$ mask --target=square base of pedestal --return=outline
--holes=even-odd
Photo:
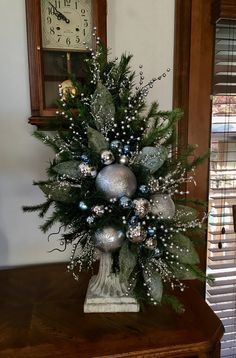
[[[121,312],[139,312],[140,310],[140,306],[135,298],[131,296],[113,297],[100,297],[96,295],[91,291],[90,286],[94,278],[94,276],[93,276],[89,283],[85,300],[84,305],[84,312],[87,313],[107,313],[112,312],[110,313]]]

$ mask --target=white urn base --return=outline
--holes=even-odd
[[[84,313],[104,313],[109,312],[113,313],[118,312],[140,312],[140,306],[135,298],[131,296],[111,297],[100,297],[92,292],[91,287],[96,279],[96,276],[93,276],[90,281],[89,284],[84,305]]]
[[[140,306],[135,298],[131,296],[127,296],[127,288],[125,284],[120,282],[119,274],[112,273],[111,266],[112,268],[112,257],[110,253],[101,253],[100,260],[99,270],[97,275],[91,277],[89,284],[84,305],[84,312],[87,313],[124,312],[139,312]]]

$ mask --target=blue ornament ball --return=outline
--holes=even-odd
[[[113,140],[110,144],[110,148],[115,151],[122,152],[123,146],[122,142],[118,140]]]
[[[79,204],[79,209],[83,211],[84,211],[88,210],[88,206],[87,205],[84,201],[80,201]]]
[[[147,185],[142,185],[139,187],[139,191],[143,194],[147,194],[149,191],[149,189]]]
[[[130,145],[128,144],[124,144],[123,149],[123,153],[125,154],[129,154],[130,152]]]
[[[147,229],[147,233],[148,237],[153,237],[156,233],[156,228],[152,227],[148,227]]]
[[[124,209],[128,209],[132,208],[132,200],[126,196],[122,196],[124,197],[121,197],[119,201],[120,207],[122,207]]]
[[[137,215],[135,215],[131,217],[129,221],[129,223],[131,226],[136,225],[139,221],[139,216]]]
[[[90,160],[86,154],[82,154],[80,157],[80,158],[82,161],[83,162],[87,164],[91,163],[90,162]]]

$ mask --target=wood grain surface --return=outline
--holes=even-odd
[[[0,271],[1,294],[0,299],[0,358],[51,358],[122,357],[219,357],[219,342],[223,333],[222,324],[197,292],[191,288],[187,289],[180,297],[186,308],[185,314],[179,315],[166,306],[158,307],[144,307],[141,313],[83,314],[83,304],[89,277],[84,274],[78,284],[66,271],[66,264],[53,264]]]

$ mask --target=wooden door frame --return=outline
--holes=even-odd
[[[178,131],[178,139],[180,147],[185,147],[189,144],[197,144],[196,155],[200,155],[208,150],[210,145],[211,101],[211,90],[213,67],[214,26],[211,20],[211,0],[176,0],[175,5],[175,38],[174,61],[174,73],[173,104],[174,108],[181,108],[184,113],[183,117],[179,124]],[[209,161],[207,161],[197,169],[195,175],[197,186],[192,186],[187,188],[190,192],[190,196],[208,202]],[[202,247],[200,251],[201,266],[205,271],[206,265],[206,247]],[[201,288],[204,293],[204,284]]]

